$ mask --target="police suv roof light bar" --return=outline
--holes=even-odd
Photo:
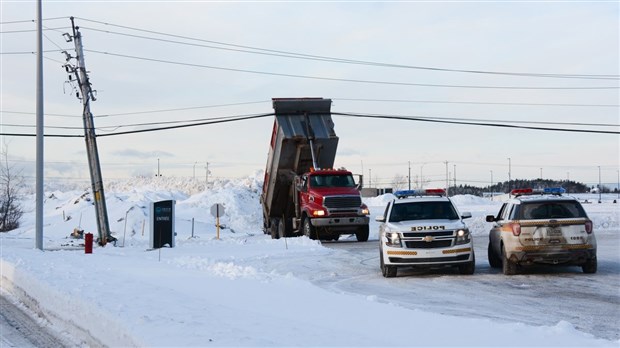
[[[446,195],[445,190],[441,189],[417,189],[413,190],[400,190],[393,193],[397,198],[403,198],[415,196],[444,196]]]
[[[557,195],[561,195],[567,191],[564,188],[560,187],[553,187],[555,188],[534,189],[530,188],[518,189],[514,189],[511,191],[511,195],[518,197],[524,195],[533,195],[537,194],[544,195],[542,194]]]

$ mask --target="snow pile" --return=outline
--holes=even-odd
[[[576,330],[570,322],[560,322],[538,327],[518,323],[502,324],[483,319],[456,317],[408,309],[397,304],[383,301],[382,293],[354,294],[339,290],[334,291],[318,286],[322,278],[338,279],[351,262],[347,252],[325,247],[319,242],[304,237],[273,240],[262,232],[262,212],[259,199],[262,188],[262,172],[233,181],[216,181],[209,189],[200,191],[192,182],[141,178],[111,184],[106,193],[109,221],[118,246],[95,247],[93,254],[84,255],[81,240],[69,236],[76,227],[90,233],[97,230],[92,197],[84,190],[50,191],[45,202],[44,252],[34,249],[34,195],[25,203],[26,212],[21,229],[1,235],[0,269],[3,291],[18,298],[44,317],[66,336],[71,335],[78,345],[100,346],[388,346],[463,346],[515,346],[616,346],[620,343],[600,339]],[[176,247],[153,250],[148,249],[148,222],[149,206],[152,201],[176,199]],[[454,199],[460,211],[471,211],[474,217],[467,220],[476,235],[488,233],[484,215],[497,213],[498,203],[471,196],[458,196]],[[363,199],[371,207],[372,217],[380,214],[393,195]],[[220,239],[216,239],[215,219],[210,213],[211,206],[217,202],[226,208],[221,220]],[[594,223],[617,229],[619,217],[601,210]],[[377,237],[377,223],[371,222],[371,239]],[[416,335],[403,334],[403,327]],[[383,280],[377,268],[376,278]],[[318,271],[325,266],[330,272]]]

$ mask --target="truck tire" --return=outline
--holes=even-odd
[[[361,242],[365,242],[368,240],[369,234],[369,226],[367,225],[363,225],[365,226],[360,227],[356,233],[356,237],[357,241]]]
[[[280,222],[278,218],[272,218],[271,221],[270,227],[269,229],[272,239],[278,239],[280,238],[278,230],[279,224]]]
[[[382,274],[385,278],[389,278],[394,277],[397,275],[397,269],[395,266],[391,266],[385,265],[382,251],[380,251],[380,269],[381,267]]]
[[[312,225],[310,220],[308,217],[304,217],[302,226],[303,230],[303,234],[308,237],[308,238],[313,240],[317,239],[317,235],[316,228]]]
[[[279,237],[289,237],[291,236],[292,224],[291,220],[283,217],[279,220],[278,231]]]
[[[506,247],[502,246],[502,266],[503,274],[506,275],[516,275],[517,273],[517,264],[509,260],[506,255],[505,248]]]
[[[496,255],[492,249],[492,245],[490,241],[489,240],[488,251],[488,259],[489,263],[492,268],[498,268],[502,267],[502,260]]]

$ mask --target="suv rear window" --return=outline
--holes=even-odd
[[[524,220],[537,219],[554,219],[577,218],[586,218],[587,216],[583,208],[579,202],[575,201],[546,201],[542,202],[523,202],[517,206],[514,215],[514,219]]]

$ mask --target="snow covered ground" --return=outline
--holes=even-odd
[[[620,299],[620,204],[612,204],[615,195],[604,195],[603,203],[583,204],[594,223],[599,242],[599,272],[591,277],[601,281],[593,282],[580,272],[556,273],[534,280],[552,283],[558,278],[585,282],[583,287],[596,286],[609,310],[611,326],[602,333],[582,328],[579,314],[543,324],[517,315],[502,319],[478,313],[477,308],[508,305],[499,293],[482,299],[480,294],[489,293],[489,277],[495,283],[506,283],[510,279],[487,269],[485,250],[488,228],[484,215],[497,213],[500,202],[471,196],[454,197],[460,211],[471,211],[474,217],[467,221],[476,239],[478,269],[486,273],[484,282],[454,274],[443,274],[437,279],[415,275],[387,280],[381,276],[378,265],[377,251],[371,250],[377,239],[377,225],[373,220],[369,243],[346,243],[346,235],[337,243],[321,243],[304,237],[273,240],[261,231],[262,219],[259,197],[262,187],[262,172],[237,181],[217,181],[205,192],[197,182],[172,178],[152,178],[106,183],[107,207],[111,229],[118,241],[116,246],[95,247],[92,254],[84,254],[82,240],[69,237],[75,227],[97,235],[94,210],[87,186],[79,189],[51,185],[46,189],[44,251],[35,250],[34,213],[34,196],[27,197],[21,229],[0,235],[0,271],[2,292],[22,302],[71,344],[85,346],[488,346],[619,346]],[[149,250],[148,210],[150,201],[176,199],[176,247]],[[450,291],[440,279],[465,283],[473,295],[461,296],[461,305],[469,310],[455,308],[455,315],[448,315]],[[209,212],[214,203],[224,204],[227,213],[219,222],[225,226],[216,240],[215,218]],[[395,291],[400,297],[421,296],[432,300],[416,308],[392,299]],[[358,263],[360,257],[364,266],[363,286],[353,285],[356,277],[343,268]],[[365,199],[373,215],[379,215],[390,196]],[[536,301],[517,302],[527,311],[536,312]],[[402,289],[413,284],[417,287],[418,295]],[[523,286],[528,279],[516,277],[515,287]],[[599,196],[579,196],[595,203]],[[434,293],[425,293],[424,283],[434,284],[426,290]],[[573,301],[580,302],[579,293]]]

